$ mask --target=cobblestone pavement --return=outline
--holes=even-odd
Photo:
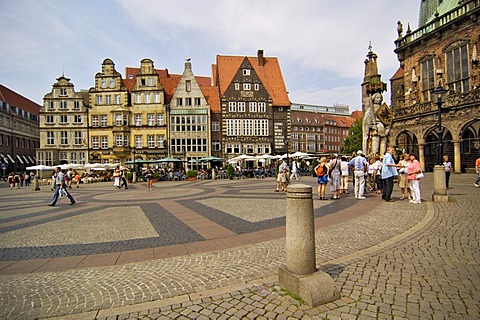
[[[358,216],[316,230],[317,264],[332,276],[341,292],[341,299],[315,308],[308,307],[290,295],[278,286],[276,275],[279,266],[285,263],[284,239],[275,239],[227,249],[110,266],[0,276],[0,317],[27,319],[53,317],[79,319],[310,319],[480,319],[480,305],[478,297],[480,285],[479,220],[479,190],[473,187],[473,175],[456,175],[452,177],[450,194],[455,200],[447,203],[435,203],[428,201],[432,192],[432,178],[428,173],[421,185],[424,201],[420,206],[402,201],[379,203],[377,196],[370,194],[363,203],[372,203],[372,208]],[[250,202],[270,198],[272,180],[254,184],[260,190],[251,196],[254,180],[234,184],[235,192],[222,192],[224,198],[231,196],[231,205],[239,207],[239,194],[245,191]],[[240,226],[239,220],[248,221],[247,225],[266,223],[249,214],[232,220],[226,219],[223,225]],[[330,204],[316,202],[317,211],[335,211]],[[222,182],[212,187],[212,191],[223,188],[230,190],[229,182]],[[281,223],[281,217],[269,218],[274,224]],[[198,211],[206,210],[204,198]],[[211,205],[212,210],[221,211],[219,206]],[[398,190],[394,190],[394,198],[398,198]],[[238,212],[224,208],[224,212]],[[347,204],[349,200],[339,200]]]

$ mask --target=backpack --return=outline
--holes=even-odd
[[[316,175],[318,176],[322,176],[324,175],[326,170],[325,171],[325,166],[323,165],[321,166],[319,166],[316,170]]]

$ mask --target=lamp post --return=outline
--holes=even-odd
[[[443,100],[443,95],[448,91],[440,85],[442,84],[440,82],[439,84],[432,92],[436,97],[437,98],[435,104],[437,105],[438,109],[438,143],[437,158],[437,162],[438,166],[443,164],[442,157],[443,150],[442,131],[442,124],[441,119]]]
[[[136,159],[136,153],[135,146],[132,151],[133,155],[133,170],[132,179],[132,183],[136,183],[136,161],[135,163]]]
[[[448,202],[448,197],[446,193],[446,183],[445,170],[442,159],[443,148],[442,133],[442,126],[441,119],[443,100],[443,95],[448,91],[442,86],[440,81],[438,85],[432,92],[436,97],[436,104],[438,108],[438,137],[437,160],[437,164],[434,168],[434,188],[433,201],[444,202]]]

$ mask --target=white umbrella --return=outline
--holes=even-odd
[[[34,166],[26,167],[26,170],[35,170],[39,171],[44,170],[52,170],[55,168],[51,166],[40,165],[36,165]]]
[[[100,168],[105,169],[105,168],[104,164],[99,163],[95,163],[91,164],[92,163],[89,163],[85,165],[85,168],[90,169],[96,168]]]
[[[292,154],[289,154],[289,157],[301,157],[299,158],[311,156],[311,154],[306,153],[298,151]]]

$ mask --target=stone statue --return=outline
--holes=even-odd
[[[364,150],[367,155],[382,155],[386,152],[387,140],[390,128],[383,123],[379,116],[380,110],[382,107],[383,96],[378,92],[369,97],[364,100],[365,110],[363,121],[363,140],[365,144]]]
[[[401,21],[398,21],[397,24],[397,28],[398,38],[402,38],[403,34],[403,26]]]

